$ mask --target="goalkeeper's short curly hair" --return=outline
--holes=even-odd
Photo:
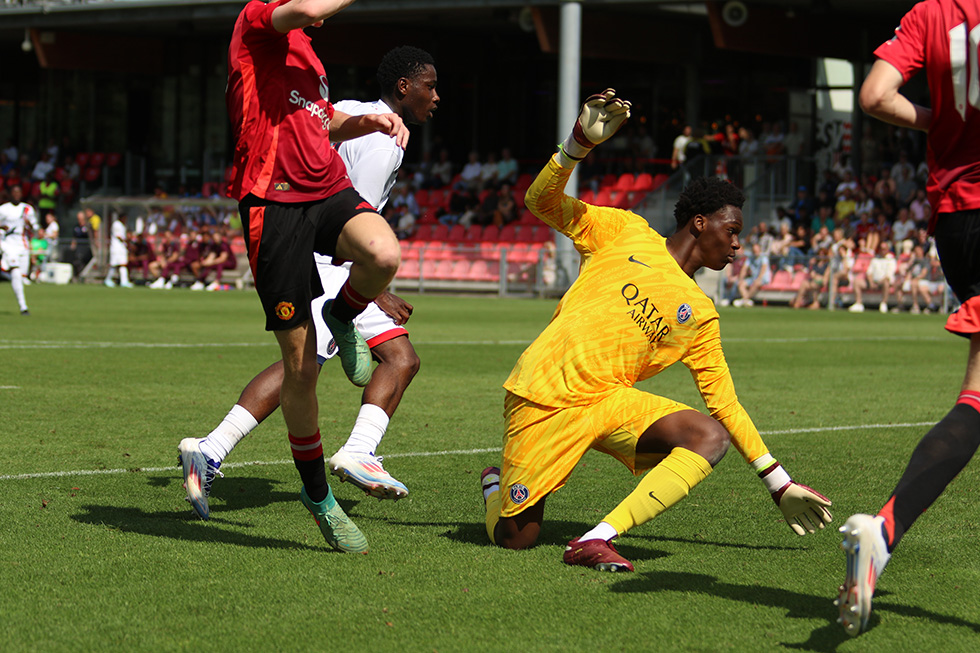
[[[701,177],[693,180],[684,188],[675,206],[674,213],[678,229],[682,228],[696,215],[709,215],[729,205],[741,208],[745,200],[743,193],[733,184],[728,181],[715,177]]]
[[[395,87],[400,78],[412,78],[421,73],[427,65],[435,66],[433,56],[422,49],[410,46],[400,46],[389,51],[380,62],[376,76],[382,95],[394,93]]]

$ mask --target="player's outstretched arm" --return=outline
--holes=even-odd
[[[293,0],[275,8],[272,13],[272,25],[279,33],[286,33],[293,29],[300,29],[310,26],[320,27],[324,21],[353,3],[356,0]]]
[[[396,113],[351,115],[335,110],[329,126],[331,142],[340,142],[357,138],[376,132],[383,133],[395,139],[398,146],[404,149],[407,145],[409,138],[409,130],[400,116]]]
[[[797,535],[802,536],[823,528],[832,521],[832,514],[826,509],[833,504],[827,497],[806,486],[793,481],[783,467],[768,453],[751,462],[752,466],[766,485],[774,501],[782,513],[788,525]]]
[[[560,164],[564,167],[571,167],[586,157],[593,148],[612,137],[622,126],[630,116],[631,103],[618,97],[613,89],[606,89],[601,93],[590,96],[585,102],[571,133],[560,147],[558,156]]]

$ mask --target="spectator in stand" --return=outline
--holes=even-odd
[[[234,271],[237,267],[237,258],[223,229],[217,228],[212,232],[210,245],[200,262],[200,274],[198,278],[199,283],[205,283],[209,274],[213,272],[215,276],[213,281],[204,288],[209,291],[220,290],[223,271]]]
[[[2,152],[5,154],[8,160],[15,164],[19,157],[19,150],[15,144],[13,138],[7,138],[6,145]]]
[[[73,266],[73,272],[75,280],[79,280],[82,272],[92,257],[91,240],[87,217],[85,211],[81,210],[76,215],[77,223],[73,228],[72,240],[70,244],[71,258]]]
[[[66,177],[74,182],[79,182],[81,175],[81,169],[74,157],[70,155],[66,155],[64,161],[63,169],[64,169]]]
[[[441,188],[448,187],[452,182],[454,167],[450,159],[448,149],[442,148],[439,154],[439,160],[432,165],[431,172],[431,176],[425,184],[424,188]]]
[[[127,266],[130,271],[140,271],[144,283],[148,283],[151,277],[150,266],[151,262],[155,261],[157,257],[152,245],[147,238],[145,232],[137,230],[135,234],[129,241],[129,256]]]
[[[740,139],[738,154],[743,157],[754,157],[760,153],[760,146],[753,132],[749,129],[745,127],[740,127],[738,134]]]
[[[832,234],[834,242],[830,250],[832,259],[831,268],[831,284],[836,288],[843,286],[853,285],[853,268],[855,263],[856,245],[852,239],[846,237],[842,229],[838,228]]]
[[[674,139],[671,161],[671,167],[676,170],[684,164],[686,160],[686,148],[688,143],[691,139],[693,131],[691,125],[685,125],[682,130],[681,134]]]
[[[738,131],[732,123],[725,124],[725,130],[724,137],[721,143],[722,151],[726,156],[734,156],[738,154],[739,150],[739,140]]]
[[[824,204],[819,206],[817,213],[811,220],[811,231],[815,232],[819,232],[822,228],[826,228],[828,232],[832,232],[835,227],[838,226],[834,219],[833,212],[833,207]]]
[[[492,224],[502,227],[518,220],[517,206],[514,198],[514,194],[511,185],[504,183],[497,193],[497,203],[492,220]]]
[[[205,234],[199,230],[189,233],[189,240],[183,249],[181,258],[172,268],[171,282],[176,285],[179,281],[179,275],[185,271],[196,280],[190,288],[195,291],[204,289],[204,285],[199,279],[201,268],[201,260],[206,254],[208,244],[205,241]]]
[[[882,297],[879,307],[879,312],[888,313],[888,302],[891,291],[894,286],[897,269],[897,260],[891,248],[890,242],[881,242],[864,275],[857,276],[853,282],[855,297],[855,302],[848,310],[852,312],[863,312],[865,308],[862,299],[863,291],[881,289]]]
[[[61,253],[59,249],[60,229],[59,223],[55,214],[51,212],[44,214],[44,228],[45,236],[48,241],[48,262],[61,260]]]
[[[48,259],[49,245],[44,228],[40,228],[35,232],[30,240],[30,258],[29,269],[25,277],[36,283],[40,277],[41,267]]]
[[[0,177],[6,178],[11,170],[15,169],[14,162],[9,159],[5,152],[0,152]]]
[[[899,151],[898,160],[891,168],[890,172],[893,179],[897,181],[903,178],[903,172],[909,172],[909,177],[914,179],[915,173],[915,168],[909,160],[909,156],[906,150]]]
[[[874,199],[870,197],[866,189],[859,186],[854,195],[855,207],[855,213],[860,214],[865,212],[870,213],[874,211],[876,207]]]
[[[939,312],[939,302],[946,288],[947,284],[938,254],[934,251],[928,255],[928,271],[924,278],[920,279],[918,285],[918,291],[923,299],[925,305],[921,312],[928,313]]]
[[[48,174],[53,172],[55,168],[50,155],[45,151],[33,167],[31,174],[31,179],[34,181],[44,181]]]
[[[794,223],[799,223],[810,219],[814,211],[814,200],[810,195],[806,186],[802,185],[797,188],[796,199],[789,205],[788,210],[792,216]]]
[[[915,196],[909,205],[909,209],[913,221],[917,224],[927,224],[926,213],[928,210],[928,203],[926,195],[926,191],[922,188],[918,188],[916,192]]]
[[[841,189],[838,201],[836,203],[834,211],[834,219],[836,224],[841,225],[847,225],[852,221],[855,214],[857,205],[853,195],[854,191],[849,186]]]
[[[37,202],[38,209],[43,212],[56,211],[58,207],[58,202],[60,194],[60,184],[54,180],[54,171],[49,171],[45,176],[44,180],[37,184],[38,201]]]
[[[768,255],[764,254],[760,243],[755,241],[752,245],[752,252],[741,269],[737,285],[739,290],[740,297],[733,302],[734,307],[754,306],[753,298],[762,287],[770,283],[772,278],[772,272]]]
[[[479,159],[479,153],[474,150],[469,153],[468,160],[460,174],[460,179],[455,190],[469,190],[477,193],[480,189],[480,181],[483,167]]]
[[[498,173],[497,158],[495,152],[489,152],[487,156],[487,161],[482,164],[480,173],[479,188],[481,190],[495,189],[499,186],[498,177]]]
[[[501,156],[497,164],[497,179],[500,184],[506,183],[512,186],[516,184],[519,173],[519,168],[517,160],[513,158],[510,148],[504,147],[501,151]]]
[[[782,156],[785,154],[784,135],[782,131],[782,127],[780,122],[777,121],[771,124],[770,129],[763,141],[762,145],[767,155],[772,156]]]
[[[98,258],[102,250],[102,233],[101,229],[102,219],[90,206],[84,210],[88,227],[91,248],[92,254]]]
[[[691,137],[685,147],[685,161],[692,161],[700,157],[711,153],[711,147],[709,142],[706,137],[704,129],[697,128],[693,130]]]
[[[804,135],[800,132],[797,122],[789,122],[788,130],[783,139],[783,143],[784,155],[792,157],[800,157],[804,155],[806,150],[806,141]]]
[[[896,181],[896,190],[895,197],[899,207],[908,207],[914,198],[918,189],[918,185],[914,177],[914,173],[908,168],[902,168],[900,175]]]
[[[828,286],[830,275],[830,258],[828,249],[824,248],[819,250],[817,255],[810,258],[807,265],[805,277],[794,299],[790,302],[790,306],[796,310],[805,306],[809,309],[814,310],[821,308],[820,295]]]
[[[912,218],[911,209],[903,208],[898,211],[897,219],[892,228],[892,240],[896,245],[912,238],[916,229],[916,225]]]
[[[858,182],[854,178],[853,172],[848,168],[842,169],[842,171],[840,180],[835,189],[835,195],[839,201],[845,197],[845,191],[849,191],[849,195],[853,198],[857,191],[859,186]]]
[[[832,230],[825,224],[820,226],[816,233],[811,236],[811,240],[810,251],[818,251],[822,249],[826,249],[829,250],[833,244]]]
[[[789,253],[790,245],[793,240],[792,224],[787,220],[778,222],[778,234],[774,237],[771,248],[770,254],[773,259],[777,261],[777,265],[782,265],[783,259],[787,257]]]
[[[747,239],[750,244],[759,243],[762,255],[767,256],[771,253],[775,236],[770,230],[767,222],[760,222],[750,233]]]
[[[170,278],[182,257],[182,249],[180,241],[171,231],[165,230],[159,239],[156,256],[148,265],[149,274],[156,278],[148,287],[155,289],[171,289],[175,281]]]
[[[872,214],[874,218],[871,228],[866,235],[867,243],[867,247],[870,251],[877,252],[880,244],[890,242],[893,238],[893,233],[891,224],[883,212],[877,211]]]

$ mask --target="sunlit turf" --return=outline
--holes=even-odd
[[[410,497],[397,503],[372,501],[348,485],[333,485],[340,502],[370,539],[368,557],[330,552],[298,498],[299,484],[278,412],[264,423],[233,452],[215,486],[210,523],[199,522],[183,499],[175,446],[183,436],[203,436],[224,416],[249,378],[278,357],[273,337],[265,332],[255,292],[200,293],[73,286],[30,286],[31,318],[19,316],[8,284],[0,284],[0,615],[3,651],[183,650],[362,651],[545,651],[976,650],[980,635],[980,565],[975,561],[980,520],[977,464],[970,465],[906,537],[879,584],[871,630],[852,641],[836,624],[832,601],[844,570],[836,529],[852,511],[877,511],[892,488],[919,437],[949,409],[962,377],[966,343],[943,332],[941,316],[795,312],[775,307],[722,311],[722,335],[739,396],[776,456],[796,478],[833,498],[834,528],[802,539],[792,534],[758,480],[733,448],[711,476],[677,507],[619,540],[619,550],[636,564],[637,573],[612,575],[562,565],[563,544],[597,523],[636,483],[612,458],[587,454],[564,489],[549,498],[540,545],[520,553],[487,545],[478,483],[480,469],[499,460],[503,381],[522,350],[548,323],[555,301],[488,297],[406,296],[417,307],[409,327],[423,365],[381,445],[386,467],[410,488]],[[339,447],[356,415],[360,394],[331,361],[318,385],[325,449]],[[689,373],[678,366],[641,387],[703,408]]]

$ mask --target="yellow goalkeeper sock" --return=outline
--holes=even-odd
[[[632,528],[652,519],[687,496],[692,488],[706,478],[712,469],[711,465],[701,456],[689,450],[677,447],[642,479],[634,491],[625,499],[607,516],[602,520],[613,526],[620,535]]]
[[[494,536],[495,528],[500,518],[500,512],[502,500],[499,488],[486,497],[486,530],[489,538],[492,543],[496,544]]]

